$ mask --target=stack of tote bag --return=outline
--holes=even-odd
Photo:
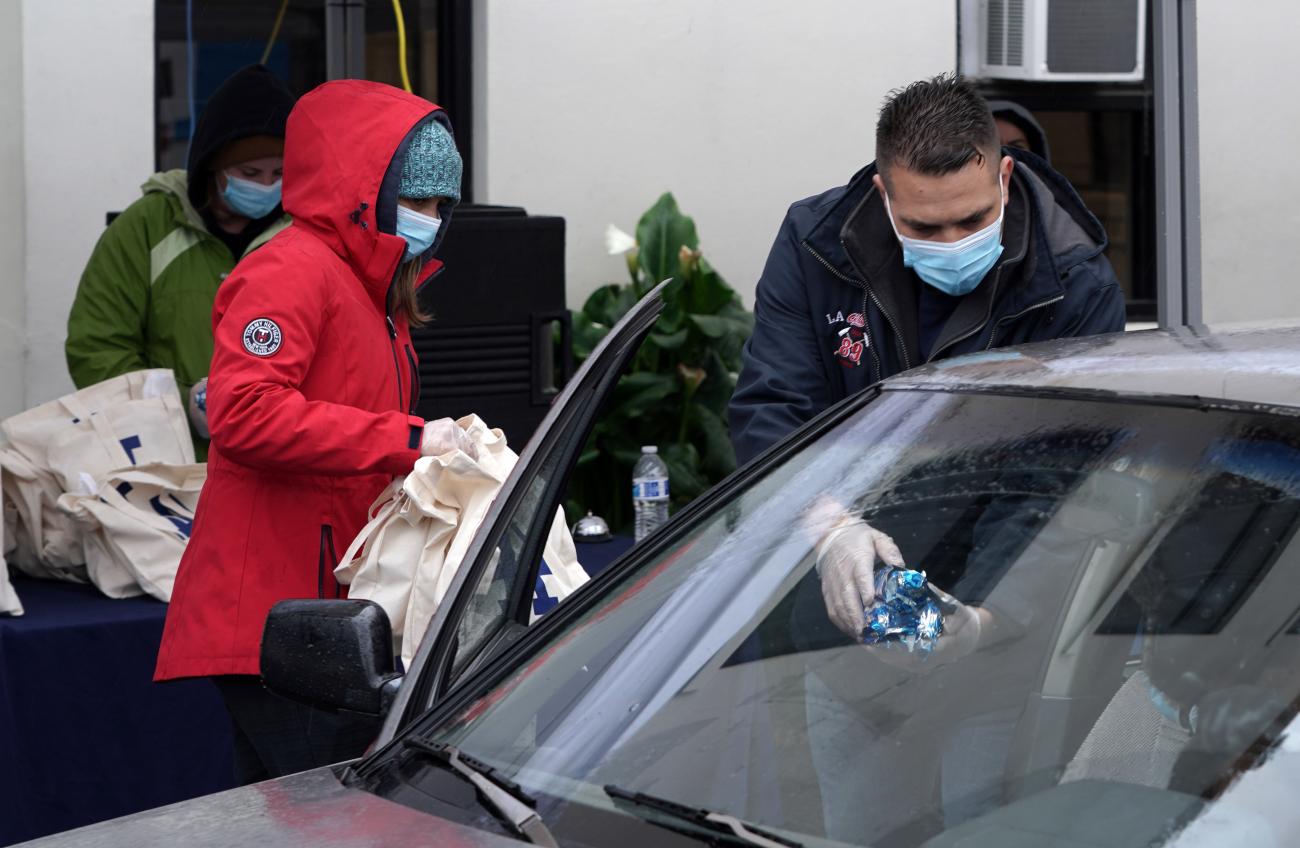
[[[185,410],[171,370],[154,369],[123,374],[0,421],[0,486],[4,499],[6,564],[32,576],[92,583],[109,597],[129,597],[145,592],[167,601],[204,478],[205,465],[196,465]]]
[[[477,447],[477,460],[458,450],[418,460],[412,473],[395,481],[371,506],[369,523],[361,530],[334,571],[339,582],[349,586],[348,597],[373,600],[386,611],[394,633],[395,650],[408,669],[423,635],[463,561],[466,551],[500,487],[517,461],[500,430],[490,429],[473,414],[457,421]],[[575,547],[561,512],[557,512],[544,548],[539,590],[534,593],[533,612],[534,619],[589,579],[577,560]]]

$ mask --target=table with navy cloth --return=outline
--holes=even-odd
[[[0,617],[0,845],[5,845],[229,788],[232,784],[231,737],[228,717],[214,686],[204,679],[152,684],[152,674],[167,605],[147,597],[112,601],[86,586],[14,577],[13,583],[27,614],[20,617]],[[598,573],[631,547],[631,540],[617,537],[607,542],[578,545],[579,560],[590,574]]]

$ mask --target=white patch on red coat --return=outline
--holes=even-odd
[[[262,317],[250,321],[246,326],[243,332],[243,345],[248,352],[256,356],[263,357],[271,356],[279,350],[282,342],[282,335],[280,327],[272,320],[268,318]]]

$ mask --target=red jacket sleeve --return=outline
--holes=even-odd
[[[373,412],[344,404],[306,398],[300,389],[313,362],[329,307],[325,285],[303,273],[303,264],[284,261],[293,250],[274,251],[269,245],[244,261],[220,287],[213,313],[214,353],[208,386],[208,414],[212,441],[221,453],[245,466],[296,473],[342,475],[374,473],[407,474],[419,457],[419,439],[424,420],[400,411]],[[250,344],[257,350],[275,349],[268,355],[259,355],[246,347],[245,336],[251,329]]]

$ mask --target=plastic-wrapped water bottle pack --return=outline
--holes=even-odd
[[[876,603],[865,610],[865,625],[861,640],[864,645],[903,645],[910,652],[930,653],[943,631],[943,614],[932,596],[925,572],[897,567],[880,568],[875,575]]]

